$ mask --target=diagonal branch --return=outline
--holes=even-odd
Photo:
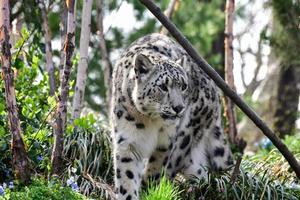
[[[167,28],[170,33],[187,52],[191,56],[201,69],[211,77],[220,89],[241,109],[272,142],[278,149],[282,154],[288,162],[296,174],[299,179],[300,177],[300,166],[293,154],[291,153],[287,147],[273,132],[262,120],[241,98],[241,97],[230,88],[218,74],[197,52],[190,43],[184,36],[168,18],[161,12],[160,8],[155,5],[151,0],[140,0],[140,2],[144,4],[161,23]]]

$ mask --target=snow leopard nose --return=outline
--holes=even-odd
[[[177,114],[181,112],[184,108],[184,106],[180,105],[176,105],[178,106],[173,106],[172,108],[176,113]]]

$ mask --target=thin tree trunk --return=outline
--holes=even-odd
[[[72,64],[72,57],[75,46],[75,18],[74,14],[75,6],[75,0],[66,0],[66,3],[68,11],[67,33],[65,43],[64,45],[65,61],[63,74],[60,85],[60,94],[59,98],[58,109],[56,119],[56,125],[54,131],[54,144],[53,148],[51,162],[52,160],[52,173],[58,175],[62,173],[63,165],[63,148],[64,134],[67,117],[67,104],[69,89],[69,81],[71,72]]]
[[[169,4],[167,8],[164,13],[166,16],[166,18],[167,16],[170,20],[173,14],[174,10],[176,10],[176,6],[177,8],[179,4],[179,0],[170,0]],[[166,35],[168,34],[168,30],[163,26],[162,25],[160,32],[162,34]]]
[[[225,80],[229,87],[235,91],[233,72],[233,48],[232,44],[233,40],[233,22],[234,4],[234,0],[227,0],[226,2],[225,17]],[[229,138],[232,143],[236,143],[237,130],[236,125],[236,119],[234,109],[234,105],[231,99],[230,98],[225,96],[225,106],[224,111],[227,118],[226,131],[229,135]]]
[[[60,20],[60,30],[61,44],[60,55],[59,72],[59,80],[62,81],[64,67],[65,59],[64,46],[66,33],[67,23],[68,10],[66,6],[66,2],[64,1],[61,2],[61,3]]]
[[[225,38],[225,34],[223,30],[221,31],[220,31],[215,39],[212,43],[212,46],[211,55],[220,55],[221,58],[220,61],[219,67],[215,66],[216,70],[220,76],[224,79],[225,75],[225,68],[224,70],[225,62],[225,48],[224,44]],[[222,12],[224,9],[223,7]]]
[[[279,82],[278,86],[277,95],[274,118],[274,130],[279,136],[279,137],[283,138],[287,135],[290,135],[295,133],[296,122],[297,118],[298,106],[300,91],[299,87],[296,86],[299,84],[298,78],[300,70],[297,70],[297,67],[293,65],[287,66],[281,66],[279,77]]]
[[[111,92],[112,88],[111,89],[112,70],[112,65],[110,61],[109,56],[106,45],[105,38],[103,30],[103,2],[102,0],[98,0],[96,1],[97,5],[97,27],[99,31],[100,47],[101,54],[102,58],[102,63],[104,74],[104,79],[106,87],[106,98],[108,114],[110,113],[111,96]]]
[[[49,27],[49,23],[47,13],[45,2],[42,1],[41,4],[41,10],[43,21],[43,25],[45,36],[46,55],[46,62],[49,79],[50,91],[50,96],[52,96],[54,95],[56,90],[55,75],[55,71],[54,64],[52,58],[53,58],[51,40],[51,35]]]
[[[220,55],[220,65],[215,67],[216,70],[223,79],[224,79],[225,75],[225,68],[224,70],[225,62],[225,43],[224,45],[225,37],[225,33],[223,29],[219,31],[216,37],[213,41],[212,44],[212,48],[209,56],[214,55]],[[226,2],[224,0],[221,4],[219,9],[223,12],[225,10],[225,6]]]
[[[93,0],[85,0],[84,2],[83,0],[82,17],[81,27],[80,44],[80,59],[77,71],[77,76],[76,81],[75,92],[73,100],[73,110],[72,114],[74,120],[75,119],[79,117],[83,106],[84,97],[86,82],[87,75],[88,61],[88,51],[90,35],[91,17],[92,4]]]
[[[9,40],[9,28],[10,19],[9,21],[10,14],[9,11],[9,4],[8,0],[1,0],[0,3],[0,46],[2,50],[1,53],[1,62],[3,77],[5,85],[5,92],[6,104],[8,115],[9,126],[12,136],[12,142],[13,166],[15,173],[16,178],[20,180],[22,183],[27,184],[30,182],[30,171],[29,160],[26,152],[24,143],[21,134],[21,130],[17,107],[12,68],[11,67],[11,54],[10,50],[11,46]]]

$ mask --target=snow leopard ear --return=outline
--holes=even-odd
[[[184,55],[184,56],[177,60],[176,63],[184,68],[186,68],[187,60],[187,56]]]
[[[152,67],[153,64],[151,62],[148,57],[142,54],[138,54],[135,58],[134,64],[134,68],[136,75],[144,75],[148,73]]]

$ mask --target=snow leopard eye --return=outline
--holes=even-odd
[[[168,88],[167,88],[166,84],[162,83],[164,84],[159,85],[159,87],[162,91],[167,92],[168,92]]]

